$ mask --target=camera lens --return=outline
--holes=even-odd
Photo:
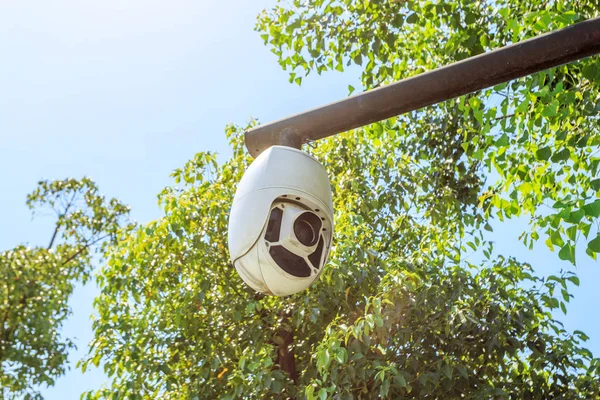
[[[321,227],[321,221],[319,217],[315,214],[311,212],[305,212],[299,216],[294,223],[294,233],[296,237],[300,243],[306,246],[312,246],[316,244],[318,240],[319,236],[319,231]]]
[[[308,246],[314,239],[315,233],[311,225],[305,221],[296,221],[294,228],[294,232],[299,241],[303,244]]]

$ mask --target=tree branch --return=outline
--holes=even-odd
[[[498,117],[495,118],[496,121],[512,117],[516,115],[515,113],[511,113],[513,114],[509,114]]]
[[[57,221],[56,226],[47,249],[49,251],[52,247],[59,231],[61,227],[61,223],[59,222],[61,217],[60,215],[59,217],[59,221]],[[69,202],[65,208],[65,210],[62,216],[66,216],[69,210],[69,209],[73,203],[76,196],[77,192],[74,192]]]
[[[60,266],[64,266],[71,261],[81,254],[82,252],[95,244],[100,241],[108,237],[110,235],[105,235],[97,239],[92,242],[88,243],[84,246],[83,246],[76,252],[71,256],[66,259]]]
[[[296,383],[297,383],[299,376],[296,368],[295,355],[294,350],[289,348],[293,343],[293,339],[294,333],[292,328],[286,329],[289,321],[289,314],[284,315],[280,326],[277,331],[276,335],[282,338],[283,343],[277,344],[277,363],[283,371],[287,372],[290,378]]]

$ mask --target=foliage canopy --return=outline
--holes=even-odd
[[[331,262],[311,290],[286,298],[263,297],[246,288],[229,263],[226,242],[227,213],[237,184],[249,162],[242,144],[243,127],[228,126],[226,133],[233,150],[233,157],[219,166],[213,153],[200,153],[173,174],[175,184],[159,194],[164,217],[125,233],[107,252],[108,263],[97,278],[103,291],[96,301],[95,340],[80,368],[101,364],[113,380],[111,386],[87,394],[86,398],[260,398],[267,397],[330,398],[594,398],[600,396],[600,362],[581,345],[587,338],[583,332],[567,332],[551,315],[570,301],[569,286],[580,282],[572,271],[542,279],[534,274],[531,266],[496,252],[484,233],[491,220],[525,215],[530,217],[530,229],[521,236],[528,247],[541,237],[563,259],[575,263],[575,247],[582,244],[593,259],[600,250],[600,238],[596,228],[600,211],[598,168],[600,71],[597,58],[589,58],[321,141],[311,151],[328,169],[334,193],[336,233]],[[600,8],[597,0],[565,1],[518,0],[466,1],[314,0],[281,5],[259,16],[257,29],[296,83],[301,84],[301,73],[341,70],[354,63],[362,69],[363,87],[372,88],[597,15]]]
[[[39,182],[37,189],[27,196],[27,205],[36,212],[51,211],[56,217],[53,233],[46,247],[28,247],[22,244],[8,251],[0,252],[0,373],[1,398],[40,398],[36,388],[43,384],[53,385],[56,378],[64,373],[67,363],[68,350],[75,346],[71,340],[62,336],[60,330],[69,313],[68,300],[76,282],[88,280],[91,271],[94,249],[103,252],[107,244],[114,240],[129,212],[129,208],[115,199],[106,200],[99,192],[97,187],[89,178]]]

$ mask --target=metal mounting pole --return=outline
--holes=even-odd
[[[286,145],[298,148],[307,141],[316,140],[421,108],[550,68],[600,53],[600,17],[575,24],[569,27],[514,44],[372,90],[277,121],[248,130],[245,134],[246,147],[254,158],[272,145]]]

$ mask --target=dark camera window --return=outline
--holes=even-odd
[[[270,242],[275,242],[279,241],[280,236],[280,232],[282,220],[283,211],[279,208],[274,208],[271,212],[269,219],[265,236],[265,239]]]
[[[321,268],[320,262],[324,244],[323,236],[322,238],[321,236],[317,247],[315,251],[310,255],[308,257],[313,266],[317,269]]]
[[[311,212],[304,212],[295,220],[293,228],[296,237],[300,243],[306,246],[314,246],[317,242],[322,223],[319,217],[315,214]]]
[[[309,277],[311,273],[311,270],[309,266],[303,258],[296,255],[282,246],[270,246],[269,253],[280,268],[281,268],[286,272],[297,277]]]

